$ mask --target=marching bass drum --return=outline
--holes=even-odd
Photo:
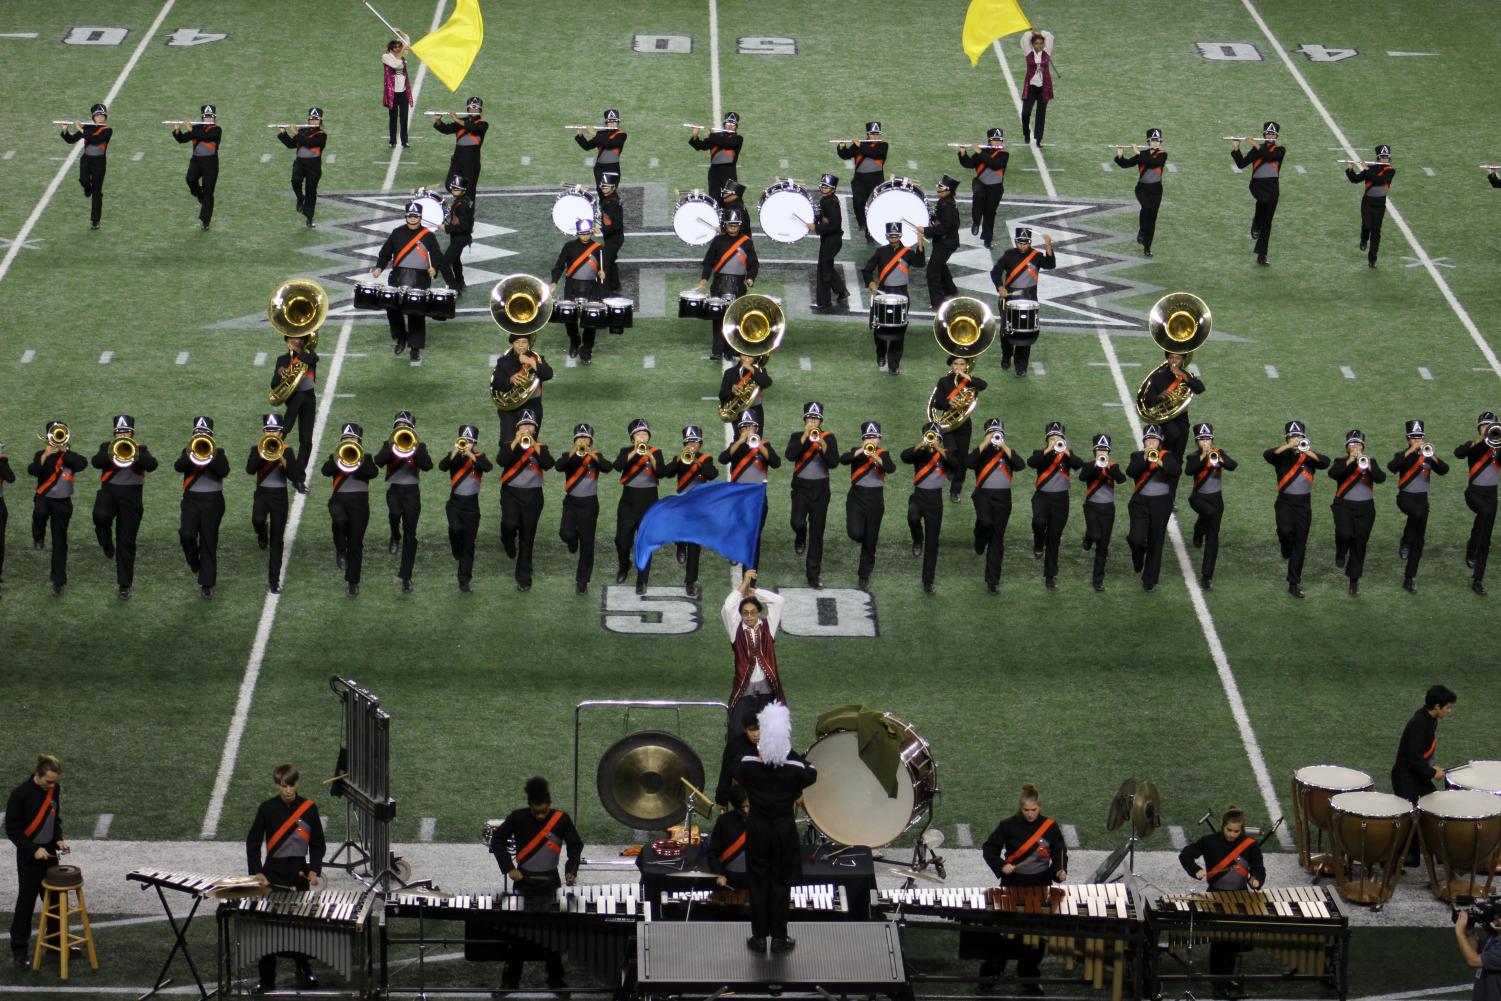
[[[886,244],[885,226],[890,222],[903,222],[902,245],[910,247],[916,245],[918,233],[916,226],[929,224],[929,213],[924,193],[912,179],[897,177],[878,185],[872,192],[866,204],[866,227],[868,233],[878,246]]]
[[[889,798],[882,784],[860,759],[858,734],[853,731],[835,731],[817,739],[804,756],[819,772],[819,779],[803,793],[804,806],[814,827],[831,840],[846,845],[863,845],[876,848],[889,844],[921,821],[931,809],[933,798],[938,791],[936,765],[929,744],[908,724],[887,712],[883,718],[900,733],[900,768],[896,777],[897,795]]]
[[[427,188],[418,188],[411,200],[420,204],[421,212],[422,226],[438,234],[442,233],[445,216],[444,201],[442,194]]]
[[[596,204],[593,194],[580,184],[566,187],[556,198],[552,210],[552,219],[556,228],[565,235],[573,236],[577,234],[577,221],[588,220],[592,223],[596,214]]]
[[[710,243],[719,232],[719,205],[714,199],[700,191],[695,190],[682,197],[677,203],[673,217],[673,227],[676,234],[683,242],[695,246],[704,246]]]
[[[780,243],[795,243],[810,233],[808,226],[814,221],[815,213],[813,202],[805,186],[794,180],[782,179],[767,188],[759,200],[758,209],[762,231],[773,240]]]

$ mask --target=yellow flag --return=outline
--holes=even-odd
[[[970,0],[963,28],[962,40],[964,50],[971,60],[972,67],[977,65],[980,58],[994,40],[1026,29],[1031,24],[1015,0]]]
[[[457,91],[470,69],[483,43],[483,22],[478,0],[457,0],[454,12],[442,26],[413,44],[411,49],[451,91]]]

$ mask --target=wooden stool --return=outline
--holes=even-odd
[[[32,967],[36,971],[41,967],[44,950],[57,951],[60,957],[60,975],[62,980],[68,979],[70,948],[85,944],[91,968],[97,970],[98,964],[85,898],[81,870],[74,866],[54,866],[49,869],[43,881],[43,905]],[[83,934],[75,935],[70,932],[70,915],[80,914]],[[54,930],[48,931],[49,918],[54,921]],[[76,893],[76,906],[73,898]]]

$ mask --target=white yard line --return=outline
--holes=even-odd
[[[719,53],[719,28],[717,0],[709,0],[708,8],[709,26],[712,119],[710,125],[711,129],[719,127],[722,122],[722,106]]]
[[[399,143],[392,151],[386,173],[383,180],[382,190],[389,191],[393,184],[401,159],[403,148]],[[411,98],[413,111],[417,111],[417,104],[428,69],[426,63],[419,59],[419,68],[412,83]],[[438,0],[429,32],[437,30],[442,22],[446,0]],[[417,121],[427,121],[424,117]]]
[[[82,150],[84,144],[70,144],[70,151],[23,225],[17,236],[11,243],[0,263],[0,282],[4,279],[16,257]],[[175,0],[167,0],[143,36],[103,100],[106,105],[114,103],[117,96],[142,55],[173,8]]]
[[[1387,198],[1387,214],[1396,225],[1439,290],[1484,357],[1491,371],[1501,378],[1501,361],[1441,275],[1437,265],[1420,243],[1391,198]],[[1281,43],[1273,34],[1252,0],[1242,0],[1243,5],[1344,151],[1349,158],[1355,158],[1354,148]]]

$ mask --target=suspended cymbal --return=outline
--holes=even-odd
[[[887,868],[890,875],[921,880],[936,883],[940,883],[945,880],[935,874],[922,870],[918,870],[887,862],[880,863]]]
[[[1161,802],[1155,785],[1150,782],[1142,782],[1137,788],[1131,804],[1131,820],[1133,833],[1140,839],[1145,837],[1152,831],[1161,826]]]
[[[621,739],[605,751],[597,768],[597,789],[603,806],[612,817],[633,829],[646,830],[664,829],[670,822],[680,820],[687,806],[689,794],[682,780],[686,779],[699,788],[705,783],[702,761],[689,745],[676,735],[661,731],[641,731]]]
[[[1133,778],[1127,778],[1122,783],[1111,800],[1108,811],[1106,825],[1108,830],[1114,830],[1120,827],[1129,816],[1137,788],[1137,781]]]

